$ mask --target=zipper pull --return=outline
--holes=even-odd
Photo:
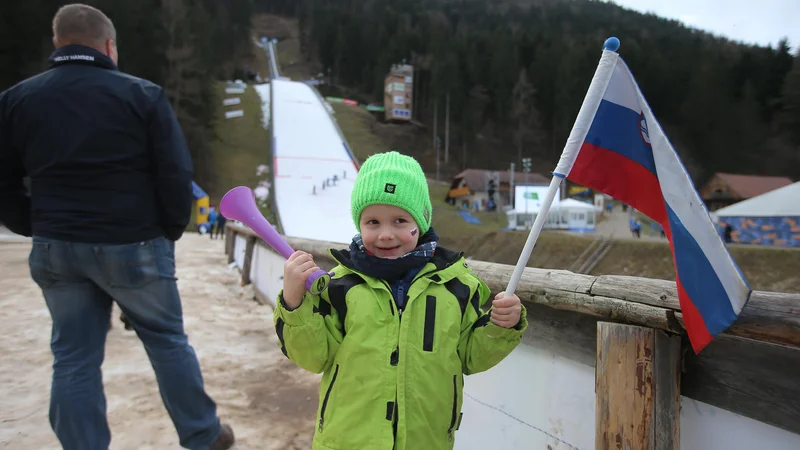
[[[321,417],[320,419],[318,428],[319,432],[322,432],[323,428],[324,417]]]

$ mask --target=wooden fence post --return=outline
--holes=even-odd
[[[235,259],[235,245],[237,233],[233,228],[226,228],[226,253],[228,257],[226,262],[229,264],[233,263]]]
[[[605,322],[597,322],[596,407],[596,449],[666,450],[679,449],[680,393],[680,338],[655,329]]]
[[[246,242],[246,246],[242,270],[242,276],[241,285],[244,286],[251,283],[250,276],[251,266],[253,257],[256,238],[252,236],[248,236]]]

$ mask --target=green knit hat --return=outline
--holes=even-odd
[[[432,207],[426,178],[422,169],[418,162],[413,158],[393,151],[373,155],[366,160],[358,172],[352,191],[351,202],[351,212],[356,228],[360,231],[360,219],[362,211],[369,205],[378,204],[385,204],[399,207],[407,211],[417,223],[421,235],[427,232],[431,225]]]

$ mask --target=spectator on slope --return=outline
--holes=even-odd
[[[225,227],[227,220],[222,214],[223,213],[219,212],[217,213],[216,222],[216,236],[223,239],[224,235]]]
[[[198,360],[184,330],[181,303],[175,277],[175,245],[189,222],[192,205],[192,162],[181,130],[162,87],[117,71],[116,31],[111,21],[100,10],[75,3],[60,7],[53,20],[53,42],[56,48],[50,59],[50,69],[17,85],[0,94],[0,204],[0,218],[13,232],[34,238],[29,259],[31,276],[41,289],[52,319],[51,349],[54,356],[49,418],[51,426],[64,449],[108,449],[111,438],[106,416],[106,405],[101,370],[113,301],[117,303],[141,339],[156,375],[160,393],[184,448],[222,450],[232,447],[234,439],[230,426],[220,424],[215,403],[206,393]],[[31,195],[27,197],[23,184],[25,175],[31,178]]]
[[[311,255],[298,250],[285,263],[283,287],[274,316],[277,334],[283,353],[300,367],[322,375],[313,450],[342,449],[399,450],[450,450],[454,444],[454,434],[461,422],[463,376],[485,371],[502,361],[518,344],[527,325],[525,309],[517,296],[495,295],[490,313],[480,309],[491,298],[487,284],[472,274],[461,254],[437,246],[439,238],[430,225],[432,208],[425,175],[416,160],[393,151],[368,158],[355,179],[352,195],[351,212],[358,231],[348,249],[330,251],[338,263],[328,289],[318,296],[305,292],[304,282],[317,268]]]
[[[214,235],[217,218],[218,213],[215,207],[211,206],[209,209],[208,222],[208,226],[210,239],[214,239]]]

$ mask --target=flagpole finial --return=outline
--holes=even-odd
[[[604,50],[614,51],[615,52],[619,49],[620,45],[620,42],[618,38],[614,37],[610,37],[605,41],[604,46]]]

